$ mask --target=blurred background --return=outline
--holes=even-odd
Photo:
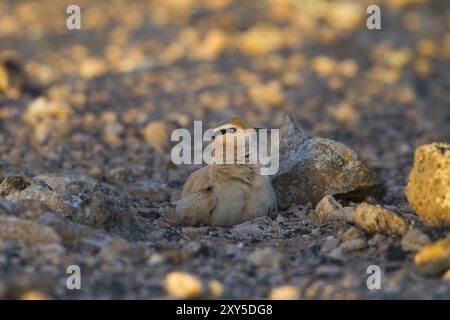
[[[170,161],[170,134],[173,129],[183,127],[192,129],[194,120],[204,120],[204,126],[213,126],[224,117],[237,113],[254,126],[279,127],[288,112],[311,135],[333,138],[348,145],[386,180],[390,193],[382,200],[385,205],[401,205],[409,213],[403,191],[413,159],[414,149],[421,144],[450,140],[450,2],[446,0],[333,0],[162,0],[146,1],[110,0],[106,1],[72,0],[1,0],[0,5],[0,161],[4,174],[34,175],[51,172],[87,175],[114,184],[131,172],[138,175],[151,172],[152,179],[165,184],[166,193],[175,192],[170,199],[175,199],[188,174],[194,169],[190,166],[175,167]],[[83,291],[84,297],[112,296],[144,297],[164,294],[159,283],[167,268],[148,275],[145,262],[139,276],[155,278],[144,288],[141,280],[132,290],[119,281],[136,281],[114,275],[95,292]],[[227,297],[252,297],[253,285],[241,285],[243,278],[226,278],[229,270],[212,262],[203,274],[214,275],[221,272],[230,291]],[[67,7],[73,3],[81,7],[81,30],[66,29]],[[381,6],[381,30],[368,30],[366,9],[371,3]],[[14,260],[18,253],[2,261],[9,266],[4,279],[21,270],[35,276],[39,272],[25,269],[39,263],[21,263]],[[121,194],[113,199],[118,210],[135,210],[142,197],[138,195],[126,206]],[[50,288],[63,268],[51,273],[46,260],[39,269],[40,275],[51,274]],[[180,248],[185,248],[185,235],[154,232],[167,240],[178,236]],[[147,208],[155,202],[141,202],[138,212],[147,218],[156,213]],[[69,262],[77,259],[95,269],[95,260],[88,260],[84,254],[70,256]],[[68,294],[60,280],[58,290],[48,289],[50,296],[63,297]],[[185,258],[173,255],[168,258],[173,264],[182,264]],[[135,239],[134,229],[124,224],[124,233]],[[110,171],[127,166],[145,166],[129,171]],[[149,242],[152,250],[159,250],[157,242]],[[422,290],[415,298],[430,291]]]

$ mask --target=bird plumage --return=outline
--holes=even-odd
[[[257,217],[266,216],[275,217],[277,213],[276,198],[268,176],[261,175],[258,164],[234,164],[211,164],[194,172],[187,180],[184,185],[181,198],[178,202],[176,210],[179,222],[192,225],[203,224],[217,226],[229,226],[241,223]],[[225,128],[248,129],[245,123],[237,118],[233,118],[223,125],[215,129],[218,130]],[[215,143],[224,143],[225,138],[221,140],[216,139]]]

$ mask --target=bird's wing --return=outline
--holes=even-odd
[[[210,180],[208,171],[207,166],[196,171],[189,176],[185,183],[183,187],[182,193],[182,197],[186,196],[185,195],[199,191],[208,189],[209,186],[210,188]]]
[[[178,201],[176,209],[178,222],[180,223],[192,225],[203,224],[208,224],[211,215],[216,205],[216,199],[214,195],[211,191],[205,190],[202,190],[190,193],[185,195]]]
[[[180,223],[193,225],[200,224],[207,224],[212,213],[216,205],[216,197],[212,191],[208,169],[209,168],[205,167],[196,171],[190,175],[183,187],[182,198],[178,201],[176,209],[177,215]]]

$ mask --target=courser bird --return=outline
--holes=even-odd
[[[268,176],[261,175],[259,165],[250,163],[240,164],[235,161],[231,164],[227,163],[220,164],[216,163],[210,164],[194,172],[187,180],[183,188],[181,198],[176,205],[176,214],[178,222],[191,225],[232,226],[258,217],[267,216],[274,218],[277,214],[277,207],[275,194]],[[236,139],[239,134],[247,134],[254,132],[248,124],[238,117],[231,117],[214,130],[215,137],[212,143],[217,145],[221,143],[224,147],[223,157],[229,154],[230,140],[235,149],[234,160],[242,149],[236,150]],[[250,155],[244,150],[247,161]]]

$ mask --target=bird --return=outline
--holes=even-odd
[[[230,227],[253,219],[257,217],[268,216],[273,219],[277,216],[277,206],[276,197],[268,175],[261,175],[259,165],[250,161],[243,163],[234,162],[230,164],[218,161],[207,165],[191,174],[186,181],[182,189],[181,198],[177,203],[175,210],[178,222],[190,225],[206,225],[224,227]],[[249,135],[255,132],[246,122],[237,116],[231,116],[214,129],[214,138],[212,143],[216,146],[224,146],[224,157],[229,154],[230,140],[235,149],[234,161],[242,150],[236,150],[236,140],[239,135]],[[248,161],[251,157],[247,151],[244,156]],[[213,154],[217,161],[218,155]]]

